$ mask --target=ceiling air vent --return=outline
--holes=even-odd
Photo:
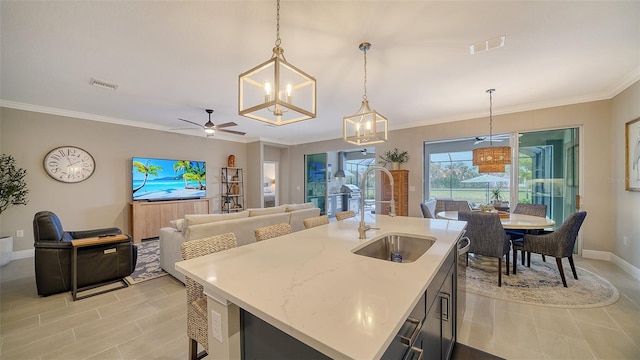
[[[91,78],[90,83],[90,85],[110,90],[116,90],[118,87],[118,85],[94,78]]]
[[[504,46],[506,38],[506,34],[498,37],[479,42],[474,44],[470,45],[470,52],[472,55],[490,50]]]

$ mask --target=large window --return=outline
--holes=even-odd
[[[474,148],[490,146],[483,138],[470,138],[424,143],[425,160],[424,173],[424,190],[425,198],[467,200],[474,206],[491,202],[498,197],[505,202],[543,204],[547,205],[547,216],[556,221],[556,227],[560,226],[567,217],[579,207],[577,201],[579,193],[579,128],[566,128],[513,134],[513,139],[518,139],[517,144],[510,144],[518,155],[513,160],[511,166],[507,165],[504,173],[480,174],[472,164],[472,152]],[[508,134],[495,135],[493,141],[508,142]],[[516,173],[510,174],[511,168]]]
[[[509,176],[510,166],[506,166],[505,173],[480,174],[476,166],[472,166],[472,151],[474,147],[489,146],[485,142],[475,138],[428,143],[425,143],[425,157],[428,161],[425,176],[425,190],[426,198],[464,200],[468,201],[473,206],[478,206],[495,201],[508,202],[510,197],[509,182]]]

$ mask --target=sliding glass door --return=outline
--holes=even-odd
[[[556,222],[556,229],[573,212],[578,209],[579,179],[579,128],[574,128],[522,133],[518,134],[518,144],[517,171],[513,175],[516,179],[517,188],[512,185],[512,202],[543,204],[547,205],[547,215]]]

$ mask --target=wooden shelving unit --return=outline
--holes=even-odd
[[[221,196],[220,209],[222,213],[228,213],[240,211],[243,211],[245,206],[244,201],[244,194],[243,183],[244,177],[242,168],[237,168],[223,167],[221,170]]]

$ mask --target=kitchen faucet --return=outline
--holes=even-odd
[[[367,177],[369,173],[376,170],[380,170],[388,176],[390,182],[391,190],[391,201],[380,201],[380,203],[389,203],[390,207],[389,216],[393,217],[396,216],[395,209],[395,204],[393,188],[394,188],[394,181],[391,173],[385,168],[381,166],[371,166],[363,173],[361,182],[363,190],[366,189],[366,183]],[[373,228],[369,225],[365,223],[364,214],[364,200],[365,196],[363,194],[360,199],[360,208],[361,216],[360,223],[358,229],[359,235],[359,239],[366,239],[366,231],[373,229],[379,229],[377,228]]]

